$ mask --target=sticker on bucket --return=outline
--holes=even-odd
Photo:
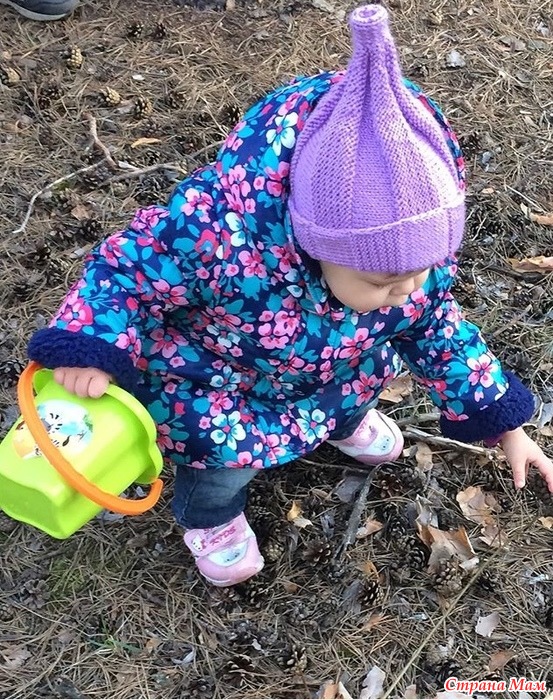
[[[44,426],[52,442],[66,458],[70,458],[85,450],[92,437],[93,425],[88,413],[82,406],[63,400],[49,400],[37,406],[37,411]],[[13,437],[13,447],[21,458],[26,459],[43,455],[35,442],[25,422],[21,420],[17,425]]]

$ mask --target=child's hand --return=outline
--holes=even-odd
[[[541,449],[525,432],[522,427],[515,430],[505,433],[501,440],[501,446],[512,469],[516,489],[517,488],[522,488],[525,484],[528,471],[530,465],[534,465],[538,470],[547,483],[550,491],[553,492],[553,461],[547,457]]]
[[[54,370],[54,379],[68,391],[82,398],[99,398],[105,393],[111,380],[111,376],[101,370],[95,368],[61,367]]]

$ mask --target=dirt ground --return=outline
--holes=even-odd
[[[0,523],[0,696],[67,698],[260,698],[359,697],[366,673],[376,665],[384,674],[382,697],[436,697],[447,677],[498,680],[522,676],[553,686],[551,631],[553,624],[552,502],[537,479],[522,493],[515,493],[504,463],[496,456],[436,442],[437,424],[430,405],[418,389],[406,383],[384,405],[410,435],[403,463],[374,478],[358,523],[354,506],[366,477],[330,447],[257,480],[248,511],[269,564],[261,576],[235,589],[211,590],[197,576],[170,516],[171,474],[161,503],[153,513],[134,519],[110,517],[95,520],[67,541],[59,541],[3,517]],[[344,7],[325,0],[227,0],[199,0],[196,6],[171,4],[168,0],[123,2],[91,0],[66,21],[42,26],[0,8],[0,413],[2,436],[17,416],[14,388],[30,333],[46,323],[89,247],[105,233],[125,224],[137,206],[164,200],[179,177],[208,158],[243,110],[265,90],[297,74],[344,66],[349,52]],[[482,325],[493,349],[536,391],[538,410],[531,432],[551,454],[553,274],[521,272],[512,261],[552,254],[553,227],[530,221],[529,214],[553,212],[553,3],[540,0],[418,0],[390,0],[405,71],[443,105],[461,137],[469,168],[469,219],[457,292],[469,318]],[[116,160],[148,171],[110,170],[101,147],[90,145],[93,128]],[[458,565],[468,559],[464,532],[478,557],[477,566]],[[437,530],[413,523],[418,511],[431,519]],[[346,532],[361,535],[344,547]],[[383,528],[367,535],[375,519]]]

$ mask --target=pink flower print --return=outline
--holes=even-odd
[[[297,330],[300,322],[298,316],[293,312],[289,312],[282,310],[275,315],[275,335],[285,335],[292,337]]]
[[[277,197],[281,196],[284,189],[284,180],[288,177],[290,164],[286,162],[280,162],[276,171],[269,167],[266,168],[265,171],[268,177],[267,190],[270,194]]]
[[[414,323],[421,318],[424,313],[428,299],[426,294],[421,288],[413,292],[410,297],[412,301],[403,306],[403,312],[405,317],[410,319],[410,323]]]
[[[220,244],[220,236],[214,231],[210,229],[203,229],[198,240],[194,245],[195,251],[199,253],[201,260],[205,263],[212,259],[215,252]]]
[[[66,324],[66,329],[70,331],[79,331],[85,326],[93,324],[93,314],[92,309],[78,296],[79,292],[76,288],[67,297],[65,303],[56,316],[53,322],[58,319]]]
[[[237,467],[244,467],[256,469],[263,469],[263,464],[262,460],[258,459],[254,459],[252,453],[243,451],[245,452],[239,452],[237,456]],[[227,463],[229,467],[233,465]]]
[[[379,379],[374,375],[369,375],[363,372],[361,372],[358,379],[352,382],[353,391],[357,394],[356,405],[359,406],[370,401],[374,397],[375,393],[374,389],[379,383]]]
[[[256,191],[260,191],[264,189],[265,183],[265,178],[262,176],[258,176],[254,179],[253,186]]]
[[[286,336],[277,337],[274,333],[274,328],[269,324],[264,324],[259,327],[260,343],[263,347],[270,350],[273,349],[283,349],[288,344],[289,340]]]
[[[100,255],[105,258],[106,262],[113,267],[119,267],[120,263],[120,258],[125,258],[125,263],[128,265],[126,258],[121,248],[130,240],[125,236],[123,231],[120,231],[107,238],[100,246],[99,251]]]
[[[160,301],[165,302],[166,307],[177,306],[184,306],[188,304],[188,300],[186,298],[186,288],[183,286],[172,287],[169,283],[161,279],[152,284],[157,293],[156,296]]]
[[[442,415],[448,420],[453,421],[460,421],[468,419],[468,415],[464,414],[457,414],[452,408],[448,407],[442,411]]]
[[[162,219],[169,216],[169,211],[163,207],[152,206],[147,208],[141,209],[137,211],[130,225],[131,229],[137,232],[146,231],[151,232],[151,230],[157,226]],[[143,240],[152,240],[151,238]]]
[[[174,444],[171,438],[169,437],[170,433],[170,427],[166,424],[162,423],[157,425],[157,443],[161,450],[165,448],[170,450],[174,448]]]
[[[122,349],[130,349],[134,357],[140,355],[142,344],[135,328],[131,327],[126,329],[126,332],[119,333],[115,345]]]
[[[326,414],[319,409],[315,409],[311,413],[303,408],[298,410],[300,416],[297,420],[297,424],[301,432],[303,438],[308,444],[312,444],[317,440],[321,440],[326,436],[328,431],[325,422],[326,418]]]
[[[267,272],[261,255],[258,249],[253,249],[252,251],[246,250],[239,253],[239,258],[244,267],[244,277],[252,277],[263,278],[267,277]]]
[[[209,429],[211,426],[211,420],[210,418],[206,416],[202,416],[199,422],[199,425],[200,429],[205,430]]]
[[[359,328],[355,333],[354,338],[344,337],[340,340],[342,346],[338,351],[337,355],[340,359],[345,358],[353,359],[357,358],[365,351],[371,348],[374,343],[374,338],[369,336],[369,331],[365,328]]]
[[[240,183],[245,180],[246,175],[246,171],[243,165],[239,164],[230,168],[228,172],[228,183],[231,185],[236,183]]]
[[[265,310],[260,314],[259,319],[259,321],[263,322],[267,322],[272,320],[274,316],[273,312],[266,310]]]
[[[179,334],[173,329],[168,329],[158,328],[151,333],[150,338],[155,341],[151,348],[151,354],[161,353],[163,357],[167,359],[171,358],[177,353],[179,345],[185,344],[185,340],[183,336]]]
[[[240,317],[230,313],[222,306],[217,306],[212,309],[206,309],[207,314],[214,319],[217,319],[218,324],[224,326],[231,330],[239,329],[241,321]]]
[[[210,405],[209,411],[212,416],[220,415],[221,412],[230,410],[232,407],[232,402],[225,391],[213,391],[208,393],[207,398]]]
[[[298,120],[298,115],[293,112],[285,115],[275,117],[274,122],[274,128],[270,129],[266,132],[266,139],[268,144],[271,144],[276,155],[280,156],[282,151],[282,147],[290,149],[294,146],[296,138],[294,128]]]
[[[188,216],[192,215],[197,210],[204,215],[206,211],[213,206],[213,200],[210,194],[206,192],[201,192],[195,188],[191,187],[184,192],[184,196],[186,200],[186,203],[182,205],[181,210]]]
[[[472,358],[467,358],[467,364],[470,369],[473,370],[469,375],[468,380],[470,384],[474,386],[478,384],[486,388],[490,387],[493,383],[493,379],[491,372],[493,369],[493,361],[491,357],[484,353],[478,359]]]

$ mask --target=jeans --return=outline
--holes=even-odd
[[[210,528],[225,524],[243,512],[246,506],[248,490],[247,486],[260,470],[245,468],[198,469],[193,467],[177,466],[172,509],[177,522],[185,528]]]

